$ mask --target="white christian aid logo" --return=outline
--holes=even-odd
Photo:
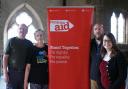
[[[53,32],[66,32],[70,30],[70,29],[74,27],[74,25],[70,22],[67,20],[50,20],[50,31]]]

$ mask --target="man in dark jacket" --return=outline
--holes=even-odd
[[[100,58],[100,51],[102,44],[102,38],[104,33],[103,24],[98,24],[100,23],[96,24],[95,24],[93,28],[93,33],[94,37],[91,41],[91,46],[90,53],[91,51],[90,56],[90,63],[91,61],[90,68],[91,66],[90,71],[91,86],[91,89],[99,89],[98,86],[97,79],[98,81],[98,70],[99,70],[98,66]]]

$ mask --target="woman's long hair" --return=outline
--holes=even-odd
[[[110,57],[112,57],[116,55],[119,50],[116,44],[116,41],[114,35],[112,33],[108,32],[109,33],[105,33],[103,37],[106,36],[109,38],[112,43],[112,51],[110,55]],[[103,58],[107,52],[105,48],[104,48],[102,44],[101,51],[101,57]],[[102,40],[102,42],[103,42],[103,41]]]

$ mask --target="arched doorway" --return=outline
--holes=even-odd
[[[42,23],[40,18],[36,12],[29,4],[25,3],[22,4],[17,7],[12,12],[9,16],[5,24],[4,33],[4,37],[2,38],[4,38],[3,42],[4,40],[3,44],[4,42],[4,47],[5,49],[5,45],[7,41],[10,37],[16,36],[15,31],[16,33],[15,29],[16,30],[18,26],[18,24],[23,23],[24,23],[29,26],[29,31],[26,37],[28,39],[32,41],[33,42],[35,42],[34,39],[31,39],[30,38],[31,35],[31,38],[33,38],[32,36],[34,31],[37,29],[41,29],[44,30]]]
[[[5,45],[8,39],[17,35],[16,31],[18,27],[19,24],[24,23],[29,26],[28,34],[27,35],[27,39],[32,40],[30,41],[34,42],[33,36],[32,38],[34,32],[36,29],[40,29],[44,30],[43,26],[42,25],[41,19],[40,18],[36,12],[29,4],[25,3],[24,3],[20,5],[14,9],[7,19],[5,24],[4,31],[3,47],[5,48]],[[5,89],[5,85],[2,79],[0,79],[0,87],[3,89]],[[33,39],[30,39],[31,38]]]

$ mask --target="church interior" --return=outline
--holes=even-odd
[[[2,58],[5,46],[8,39],[12,37],[16,36],[15,29],[19,26],[17,25],[23,22],[25,22],[29,25],[29,30],[31,30],[28,35],[27,38],[31,40],[33,42],[35,41],[33,36],[32,36],[35,30],[37,29],[41,29],[45,31],[45,42],[47,43],[48,40],[47,35],[47,8],[50,7],[57,7],[78,6],[87,6],[89,5],[94,6],[95,10],[94,15],[94,19],[93,23],[103,23],[105,31],[106,32],[112,32],[116,38],[117,44],[119,48],[124,54],[125,55],[127,60],[128,60],[128,4],[128,0],[0,0],[0,76],[2,73]],[[1,85],[1,81],[0,83]]]

